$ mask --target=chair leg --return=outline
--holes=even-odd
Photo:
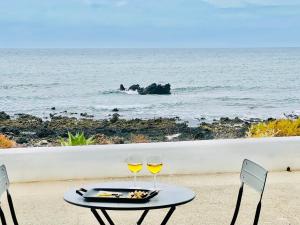
[[[11,214],[14,224],[14,225],[18,225],[18,223],[14,208],[12,198],[8,190],[7,191],[7,197],[8,201]]]
[[[257,225],[259,220],[260,213],[261,209],[261,201],[260,201],[257,206],[255,217],[253,225]]]
[[[236,221],[239,211],[242,198],[243,192],[243,184],[242,184],[239,190],[238,198],[237,201],[236,206],[233,217],[231,223],[231,225],[234,225]]]
[[[5,216],[1,207],[0,208],[0,213],[1,221],[2,225],[7,225],[6,221]]]

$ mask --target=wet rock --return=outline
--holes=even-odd
[[[0,120],[9,120],[10,118],[10,116],[6,113],[3,111],[1,112],[0,113]]]
[[[36,134],[39,138],[43,138],[51,136],[54,136],[55,134],[56,133],[52,130],[45,127],[40,129],[36,132]]]
[[[20,134],[20,130],[18,128],[14,127],[4,126],[5,127],[0,127],[0,133],[9,134],[18,135]]]
[[[166,95],[171,94],[170,89],[171,91],[171,85],[169,84],[163,85],[154,83],[144,88],[140,88],[138,89],[138,93],[141,95],[155,94],[160,95]]]
[[[298,119],[299,117],[299,115],[294,113],[290,114],[288,114],[284,113],[284,116],[288,119]]]
[[[194,136],[194,139],[197,140],[204,140],[213,139],[214,137],[212,130],[207,128],[199,128],[197,132]]]
[[[236,117],[231,121],[234,123],[243,123],[244,121],[238,117]]]
[[[268,122],[270,122],[275,120],[277,119],[271,117],[266,120]]]
[[[24,144],[29,143],[29,142],[28,138],[24,137],[20,136],[22,137],[19,137],[15,139],[16,143],[20,144]]]
[[[120,116],[118,113],[114,113],[112,116],[112,118],[110,120],[111,123],[114,123],[118,121]]]
[[[51,110],[56,110],[56,107],[51,107]]]
[[[57,114],[58,113],[50,113],[49,116],[51,119],[55,117]]]
[[[121,91],[125,91],[126,90],[123,84],[120,84],[120,86],[119,90]]]
[[[128,90],[136,91],[140,89],[140,85],[138,84],[134,84],[136,85],[131,85]]]
[[[80,113],[80,116],[88,118],[93,118],[95,116],[91,115],[90,115],[86,113]]]
[[[221,123],[226,123],[230,121],[229,117],[221,117],[220,120]]]
[[[119,112],[119,109],[117,108],[115,108],[111,111],[114,112]]]

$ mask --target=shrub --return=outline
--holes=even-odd
[[[76,135],[71,134],[73,133],[68,132],[68,138],[67,140],[63,139],[60,140],[61,145],[64,146],[71,146],[86,145],[90,145],[95,143],[94,138],[94,137],[87,138],[85,137],[83,132],[81,133],[76,133]]]
[[[6,135],[0,134],[0,148],[11,148],[16,146],[16,143],[5,136]]]
[[[300,119],[293,120],[291,119],[277,119],[279,120],[275,120],[268,122],[264,122],[252,125],[249,130],[248,133],[248,137],[272,137],[293,136],[300,136]]]
[[[132,135],[131,138],[131,142],[134,143],[149,143],[149,139],[145,136],[141,134],[137,134],[139,135]]]

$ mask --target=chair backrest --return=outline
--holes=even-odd
[[[267,177],[268,171],[259,165],[247,159],[246,158],[243,162],[241,171],[240,176],[241,184],[235,209],[234,214],[230,225],[234,225],[236,221],[239,211],[243,193],[244,184],[248,185],[259,193],[260,193],[260,198],[257,206],[254,220],[253,225],[257,225],[258,224],[261,208],[261,201],[263,194]]]
[[[0,197],[2,196],[4,192],[6,192],[9,187],[9,181],[5,165],[1,165],[0,168]]]
[[[7,199],[8,201],[11,214],[14,225],[18,225],[18,223],[15,212],[11,195],[10,194],[8,189],[9,187],[9,181],[7,171],[5,165],[1,165],[0,168],[0,198],[6,191],[7,195]],[[1,223],[2,225],[6,225],[7,224],[6,221],[5,216],[1,207],[1,203],[0,205],[0,215]]]
[[[242,181],[245,185],[246,184],[254,189],[258,192],[262,194],[264,190],[266,180],[268,171],[259,165],[247,159],[246,158],[243,162],[242,169],[240,175],[241,183]]]

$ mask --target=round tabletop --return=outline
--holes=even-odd
[[[191,201],[195,198],[195,193],[191,190],[187,188],[174,185],[164,184],[160,183],[156,186],[160,190],[158,194],[147,202],[145,203],[126,203],[104,202],[91,202],[87,201],[81,196],[77,194],[75,188],[70,190],[66,192],[64,196],[64,200],[69,203],[82,207],[92,208],[96,209],[117,210],[146,210],[163,208],[167,208],[180,205],[187,203]],[[132,188],[132,182],[107,182],[109,183],[104,183],[85,186],[83,188],[87,189],[96,188]],[[144,189],[153,189],[153,183],[149,182],[138,182],[137,184],[139,188]]]

